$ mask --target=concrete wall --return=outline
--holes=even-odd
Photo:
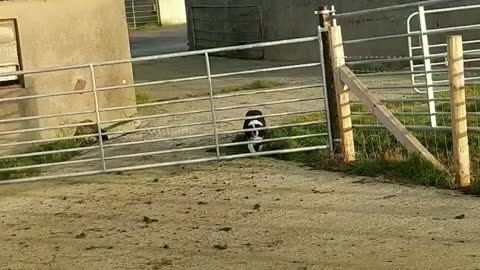
[[[125,14],[124,2],[116,0],[82,0],[60,1],[26,0],[0,1],[0,19],[17,19],[20,49],[23,70],[30,70],[61,66],[84,64],[131,58]],[[90,73],[88,69],[80,69],[58,72],[26,75],[24,79],[24,89],[16,90],[0,90],[0,97],[8,97],[54,93],[92,88]],[[93,110],[93,94],[86,93],[73,96],[35,99],[11,102],[0,109],[2,119],[7,116],[11,118],[66,113]],[[128,84],[134,83],[131,64],[97,68],[97,87],[120,85],[124,82]],[[94,115],[84,115],[86,116],[54,118],[6,125],[2,125],[0,131],[21,128],[30,128],[60,125],[95,119]],[[100,93],[100,106],[104,108],[136,104],[134,88]],[[0,143],[7,141],[44,138],[62,135],[70,135],[74,130],[58,130],[54,131],[31,133],[13,136],[0,136]],[[122,118],[135,114],[135,110],[124,110],[102,114],[102,120]],[[83,80],[87,83],[82,86]]]
[[[412,2],[417,2],[417,0],[296,0],[239,0],[235,1],[227,0],[187,0],[187,5],[211,5],[254,4],[261,5],[263,9],[264,27],[264,36],[266,41],[317,35],[318,18],[313,12],[321,6],[328,4],[334,4],[339,13]],[[377,13],[370,15],[347,18],[339,21],[343,28],[344,40],[348,40],[360,38],[393,34],[406,33],[406,19],[411,13],[415,12],[417,8],[411,8],[395,11]],[[398,56],[407,55],[407,38],[346,46],[346,55],[357,56]],[[265,49],[265,58],[276,60],[310,60],[318,56],[318,51],[313,44],[301,44],[303,45],[276,47]],[[435,28],[478,23],[478,10],[465,11],[427,17],[429,28]],[[478,4],[478,0],[457,0],[454,5]],[[445,34],[433,39],[433,42],[441,42],[445,41]],[[470,38],[478,36],[478,32],[465,33],[465,38]],[[189,40],[192,41],[191,27],[189,27]],[[438,5],[434,7],[443,7],[448,5]]]
[[[176,24],[186,24],[186,15],[185,2],[182,0],[159,0],[160,11],[161,25]]]

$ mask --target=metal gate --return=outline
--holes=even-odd
[[[429,111],[432,127],[437,127],[436,114],[435,93],[449,91],[448,80],[445,73],[442,77],[436,72],[444,70],[449,65],[446,56],[447,45],[444,41],[438,42],[432,41],[432,30],[452,32],[459,31],[478,30],[478,25],[473,25],[449,27],[441,27],[439,23],[435,29],[429,29],[427,15],[443,14],[469,10],[474,11],[480,9],[480,5],[468,5],[466,6],[459,6],[447,8],[425,10],[423,6],[419,6],[418,11],[411,14],[407,20],[407,28],[409,57],[413,58],[418,57],[423,59],[410,60],[411,81],[416,93],[421,94],[426,94],[431,101],[429,104]],[[464,53],[475,53],[480,51],[480,40],[476,38],[464,40],[464,46],[469,47]],[[466,63],[473,63],[480,62],[480,58],[475,57],[464,61]],[[418,19],[417,24],[418,30],[413,30],[416,17]],[[471,81],[480,79],[478,76],[465,79]],[[415,32],[420,32],[420,36],[413,36]],[[425,88],[426,90],[421,90],[418,88]]]
[[[0,131],[0,184],[5,184],[118,172],[241,158],[323,150],[333,150],[324,78],[323,51],[319,36],[203,50],[136,58],[127,60],[19,72],[5,73],[0,76],[22,75],[26,77],[73,70],[85,72],[89,77],[86,90],[68,90],[56,93],[40,94],[1,98],[0,104],[14,104],[41,99],[55,103],[58,97],[67,98],[70,102],[82,99],[89,101],[89,109],[81,111],[66,111],[45,115],[24,115],[0,120],[3,129],[13,123],[37,123],[37,126],[19,127]],[[308,63],[283,65],[230,72],[214,73],[211,68],[211,55],[215,53],[270,47],[310,42],[319,45],[319,58]],[[179,58],[183,57],[200,57],[205,63],[204,75],[157,81],[103,86],[101,80],[105,71],[116,66]],[[120,95],[124,90],[198,80],[205,80],[208,84],[208,95],[170,100],[151,100],[133,105],[104,106],[107,95]],[[215,80],[227,77],[260,74],[267,72],[283,72],[296,69],[311,69],[315,74],[314,81],[292,85],[268,86],[243,90],[222,92],[215,88]],[[263,152],[251,153],[247,151],[248,141],[241,137],[244,132],[267,130],[270,136],[259,142],[267,145]],[[249,109],[261,109],[269,126],[250,129],[243,128],[243,121],[257,118],[244,116]],[[148,115],[138,114],[144,108],[162,108]],[[117,116],[132,110],[138,110],[136,115]],[[77,118],[76,123],[66,124],[69,117]],[[54,136],[43,134],[50,131],[58,135]],[[110,116],[110,112],[117,112],[115,117]],[[164,111],[168,108],[179,108],[171,111]],[[32,136],[12,136],[18,134]],[[80,121],[83,117],[90,120]],[[291,145],[284,142],[296,142]]]
[[[130,28],[136,29],[141,26],[147,24],[160,24],[160,16],[158,0],[124,0],[125,4],[127,23]]]
[[[197,5],[190,7],[192,42],[191,49],[202,49],[249,44],[263,42],[263,26],[262,7],[258,5]],[[229,51],[218,52],[224,55],[257,59],[264,58],[264,51],[262,47],[249,50]]]

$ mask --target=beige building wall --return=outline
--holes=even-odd
[[[161,23],[162,25],[175,24],[186,24],[186,17],[185,0],[158,0],[159,4]]]
[[[15,19],[17,24],[22,69],[26,71],[60,66],[75,65],[126,59],[130,58],[130,52],[124,2],[120,0],[80,0],[58,1],[28,0],[16,0],[14,1],[0,1],[0,20]],[[80,69],[31,75],[24,75],[24,89],[17,90],[0,88],[0,98],[27,95],[36,95],[92,89],[90,69]],[[0,119],[87,111],[94,110],[93,94],[88,93],[75,95],[10,102],[0,102]],[[97,87],[114,86],[133,83],[133,73],[131,64],[124,64],[113,66],[96,68]],[[86,120],[95,120],[95,114],[81,116],[52,118],[19,123],[0,124],[0,132],[21,128],[34,128],[75,123]],[[132,105],[136,103],[134,88],[99,93],[100,104],[102,108]],[[14,140],[21,140],[45,138],[56,136],[70,135],[74,130],[70,129],[5,136],[0,136],[0,144]],[[136,113],[136,109],[102,113],[102,121],[128,117]]]

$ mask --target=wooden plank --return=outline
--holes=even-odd
[[[410,153],[415,153],[420,155],[433,164],[438,169],[445,172],[447,171],[445,167],[428,151],[404,125],[383,105],[379,99],[372,95],[367,87],[355,75],[348,67],[342,67],[340,70],[340,78],[351,90],[357,97],[368,109],[394,136]]]
[[[470,173],[470,161],[468,135],[467,111],[466,107],[465,92],[464,62],[463,59],[463,43],[462,36],[451,36],[447,38],[448,53],[450,92],[452,123],[452,129],[453,149],[455,168],[456,181],[459,187],[464,190],[468,190],[471,184]]]
[[[338,72],[340,68],[345,67],[345,60],[341,28],[340,26],[331,26],[329,29],[331,59],[334,77],[334,81],[336,96],[338,118],[338,122],[341,140],[341,144],[343,153],[343,158],[345,163],[351,163],[355,161],[355,153],[353,129],[350,104],[350,91],[346,85],[342,81]]]

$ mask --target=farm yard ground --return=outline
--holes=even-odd
[[[0,216],[2,232],[0,236],[0,269],[386,269],[479,269],[480,246],[478,224],[480,217],[480,202],[477,198],[460,195],[459,193],[428,188],[403,186],[386,182],[382,179],[352,177],[336,173],[312,170],[293,163],[264,158],[178,167],[95,177],[0,187]]]
[[[477,228],[480,217],[480,199],[451,191],[394,184],[382,178],[354,177],[339,173],[314,170],[301,164],[268,158],[254,158],[227,162],[207,163],[18,185],[0,186],[0,269],[440,269],[480,269],[480,232]],[[134,65],[136,82],[204,75],[204,62],[200,56],[182,59],[141,63]],[[273,74],[216,79],[214,84],[218,92],[230,92],[254,81],[270,82],[280,87],[320,83],[320,69],[313,68],[306,70],[284,71]],[[205,81],[197,81],[136,89],[150,100],[166,100],[205,94],[209,90]],[[217,106],[224,107],[281,100],[314,98],[322,95],[319,87],[313,89],[257,96],[253,102],[247,95],[218,101]],[[172,142],[107,149],[106,156],[120,155],[210,144],[211,140],[191,140],[180,144]],[[109,161],[109,167],[121,167],[190,158],[213,157],[214,152],[198,151],[185,156],[179,153]],[[113,139],[105,144],[137,141],[212,131],[209,125],[179,131],[167,130],[163,133],[139,132]],[[277,62],[241,60],[212,57],[213,72],[226,72],[271,66]],[[147,115],[208,109],[209,104],[208,100],[196,103],[163,105],[139,112]],[[210,120],[206,113],[189,116],[142,121],[140,128],[146,128],[169,125],[172,121],[180,124]],[[322,101],[311,101],[306,103],[261,107],[267,113],[279,113],[287,111],[323,109]],[[403,84],[408,77],[365,80],[369,85]],[[244,109],[224,111],[220,119],[243,117]],[[218,131],[238,129],[240,123],[224,123]],[[59,169],[54,172],[85,170],[79,165]],[[74,159],[95,157],[99,153],[86,151]],[[409,93],[385,91],[380,96],[402,96]],[[166,42],[172,48],[171,53],[182,47]],[[286,119],[276,119],[269,123],[280,124]],[[156,53],[148,48],[144,52]]]

